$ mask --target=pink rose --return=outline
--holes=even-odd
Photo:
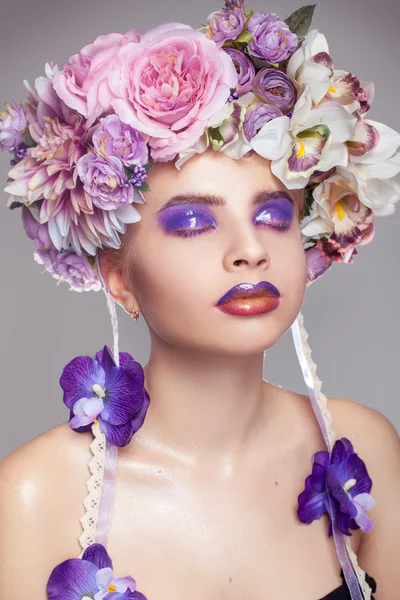
[[[64,65],[62,71],[55,73],[52,82],[56,92],[66,105],[75,110],[88,119],[87,127],[91,126],[98,117],[110,111],[111,107],[110,103],[113,96],[108,84],[108,75],[119,66],[118,57],[119,49],[129,43],[137,44],[140,40],[139,30],[133,28],[124,34],[114,33],[99,36],[93,43],[86,46],[77,54],[70,57],[69,62]]]
[[[129,44],[120,50],[121,71],[110,85],[113,92],[118,98],[110,102],[121,120],[148,135],[152,159],[159,161],[167,161],[173,159],[176,154],[192,146],[200,139],[207,125],[209,118],[222,108],[230,95],[230,90],[237,85],[238,75],[230,57],[211,40],[202,33],[180,23],[169,23],[155,27],[143,35],[140,44]]]

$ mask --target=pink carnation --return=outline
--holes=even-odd
[[[140,36],[138,29],[131,29],[124,34],[114,33],[100,36],[92,43],[84,47],[77,55],[71,56],[68,63],[64,64],[62,71],[55,73],[53,80],[54,89],[67,106],[75,110],[88,119],[87,127],[90,127],[99,116],[108,112],[111,107],[110,103],[113,95],[108,84],[108,78],[110,74],[118,65],[118,55],[120,48],[129,43],[135,44],[139,42]]]
[[[114,110],[124,122],[149,135],[149,143],[152,159],[159,161],[167,161],[172,159],[180,152],[192,146],[199,140],[205,129],[210,117],[223,107],[230,95],[231,88],[235,88],[238,78],[236,70],[230,57],[211,40],[202,33],[180,23],[169,23],[154,28],[143,35],[140,44],[128,44],[120,50],[121,71],[110,84],[114,94],[119,98],[111,101]]]

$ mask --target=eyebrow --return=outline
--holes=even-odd
[[[225,206],[226,202],[222,196],[217,194],[187,193],[185,194],[181,194],[174,196],[165,203],[159,210],[158,213],[170,206],[190,204],[196,204],[210,206]],[[281,190],[277,190],[273,191],[264,191],[256,193],[252,198],[250,202],[251,206],[257,206],[270,200],[281,198],[285,198],[294,203],[293,198],[287,193]]]

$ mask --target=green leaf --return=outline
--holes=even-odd
[[[24,143],[26,147],[34,147],[37,145],[36,143],[31,136],[28,130],[25,135],[25,139]]]
[[[249,31],[243,31],[236,39],[235,41],[241,43],[248,43],[254,41],[254,38]]]
[[[88,255],[86,256],[87,260],[92,268],[95,268],[96,261],[96,257],[94,256]]]
[[[315,200],[313,196],[313,193],[318,184],[311,184],[305,188],[305,200],[303,209],[302,214],[302,218],[309,216],[311,214],[312,206]]]
[[[246,29],[249,21],[254,12],[255,11],[251,10],[246,14],[246,20],[244,26],[244,30]]]
[[[306,36],[308,34],[312,24],[312,20],[314,15],[315,10],[318,4],[304,6],[290,15],[285,21],[288,26],[293,33],[300,37]]]
[[[150,191],[150,187],[148,183],[146,182],[145,182],[138,188],[137,188],[139,191],[144,192]]]
[[[148,164],[143,165],[147,173],[149,170],[152,166],[152,164],[150,163],[146,163]]]
[[[212,140],[214,140],[218,142],[223,142],[224,140],[224,139],[218,128],[209,128],[208,130],[209,136],[210,136]]]

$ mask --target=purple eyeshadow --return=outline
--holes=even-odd
[[[282,199],[275,199],[267,202],[261,210],[256,215],[255,220],[255,224],[268,226],[278,230],[285,231],[289,229],[294,215],[294,204],[292,200],[283,196]]]
[[[216,226],[213,216],[206,210],[188,205],[181,205],[171,206],[162,211],[158,216],[158,220],[162,228],[168,233],[179,235],[189,235],[192,233],[200,233],[204,230]]]

